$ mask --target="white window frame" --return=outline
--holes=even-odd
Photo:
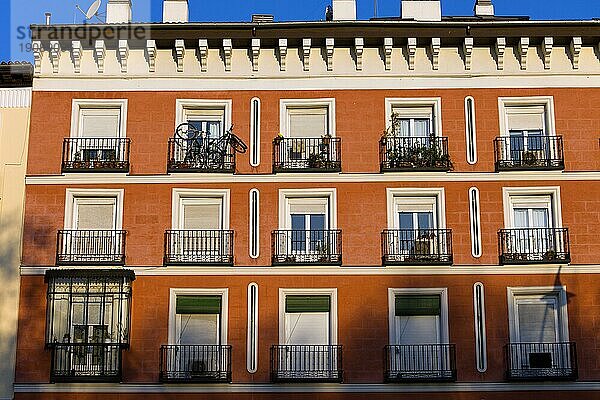
[[[387,223],[388,229],[398,229],[397,222],[397,212],[398,202],[409,203],[412,196],[415,200],[416,205],[425,198],[429,199],[435,197],[434,224],[436,229],[446,229],[445,196],[445,192],[444,188],[386,188],[387,204]]]
[[[222,230],[228,230],[230,225],[230,189],[186,189],[174,188],[172,191],[172,229],[174,230],[183,229],[181,224],[183,200],[186,199],[197,199],[199,200],[209,198],[220,198],[222,202]]]
[[[555,123],[555,117],[553,96],[534,96],[530,97],[498,97],[499,117],[499,131],[501,136],[506,137],[510,135],[509,131],[508,114],[507,109],[514,107],[544,106],[545,112],[544,120],[545,124],[544,129],[542,134],[549,136],[556,136]]]
[[[514,207],[515,203],[522,203],[531,202],[537,204],[546,201],[540,196],[550,196],[550,202],[549,206],[551,227],[556,228],[562,228],[562,216],[560,190],[558,185],[553,187],[502,187],[503,194],[504,226],[509,229],[514,227]],[[541,198],[536,199],[536,195]]]
[[[476,164],[478,159],[477,148],[477,137],[476,120],[475,101],[472,96],[466,96],[464,101],[465,109],[465,122],[466,144],[466,157],[468,164],[472,165]]]
[[[249,373],[253,374],[257,372],[258,366],[258,348],[259,344],[258,340],[259,332],[259,288],[257,282],[251,282],[248,286],[248,294],[247,299],[248,303],[247,328],[247,349],[246,347],[247,355],[247,369]],[[251,296],[254,291],[255,297]]]
[[[81,130],[81,111],[84,109],[108,109],[106,108],[114,109],[118,108],[120,111],[119,138],[123,138],[127,137],[126,133],[127,125],[128,99],[73,99],[72,103],[71,124],[70,137],[75,138],[83,137]]]
[[[101,199],[112,198],[116,199],[115,230],[122,230],[123,212],[123,205],[124,189],[66,189],[64,224],[64,230],[73,229],[75,221],[74,222],[75,203],[77,198],[96,198]]]
[[[389,330],[388,343],[393,345],[396,341],[395,322],[395,299],[397,295],[440,295],[440,337],[439,344],[449,344],[448,304],[448,288],[388,288],[388,312]]]
[[[221,341],[221,345],[227,345],[228,317],[228,288],[170,288],[169,303],[169,316],[168,339],[168,343],[172,345],[176,345],[177,331],[177,324],[176,320],[177,316],[176,311],[176,299],[178,295],[214,296],[217,295],[221,296],[221,330],[220,335]]]
[[[259,167],[261,160],[261,102],[259,97],[253,97],[250,101],[250,165],[253,167]]]
[[[329,209],[328,210],[328,229],[331,230],[337,229],[337,192],[335,188],[325,188],[321,189],[279,189],[279,230],[291,229],[290,222],[290,199],[328,198]]]
[[[569,342],[569,329],[567,303],[567,296],[566,285],[562,286],[550,286],[528,287],[507,287],[508,312],[509,324],[509,331],[511,343],[517,342],[519,334],[518,329],[518,325],[516,311],[516,301],[520,298],[529,298],[534,299],[550,295],[556,297],[557,301],[557,310],[558,324],[556,328],[558,333],[557,342]]]
[[[232,100],[230,99],[217,100],[209,99],[176,99],[176,107],[175,130],[180,124],[188,121],[188,111],[199,110],[223,110],[223,125],[222,129],[224,133],[231,127],[232,121]]]
[[[285,137],[289,137],[289,131],[290,119],[288,111],[290,109],[305,108],[309,109],[312,108],[328,107],[328,132],[331,137],[336,137],[335,98],[316,98],[314,99],[280,99],[280,125],[279,132]]]
[[[433,113],[432,120],[433,126],[431,127],[435,136],[438,137],[442,136],[443,131],[442,124],[441,104],[442,105],[441,97],[432,97],[430,98],[424,97],[422,98],[385,98],[385,122],[386,126],[390,126],[393,108],[398,107],[431,107]]]
[[[252,188],[249,192],[249,256],[254,259],[259,258],[260,254],[260,191],[256,188]],[[254,207],[253,196],[256,196],[256,210]],[[254,244],[256,245],[256,249],[254,249]],[[256,213],[253,213],[255,209]]]
[[[334,345],[338,344],[338,323],[337,300],[337,288],[313,288],[309,289],[301,288],[279,288],[279,344],[285,344],[285,300],[287,295],[299,295],[314,296],[323,295],[330,296],[330,326],[330,345]]]

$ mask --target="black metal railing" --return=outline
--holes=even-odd
[[[567,228],[522,228],[518,229],[502,229],[498,232],[499,244],[499,256],[501,264],[545,263],[565,263],[570,262],[570,253],[569,234]]]
[[[126,231],[122,230],[59,230],[57,236],[57,250],[56,261],[57,265],[84,264],[117,265],[123,265],[125,261],[125,245]]]
[[[384,382],[390,382],[447,381],[456,381],[456,350],[454,344],[420,344],[418,345],[389,345],[384,348],[385,358],[385,363]]]
[[[436,136],[415,137],[385,136],[380,139],[380,168],[381,172],[405,171],[447,171],[452,169],[452,164],[448,150],[448,138]]]
[[[341,171],[341,139],[327,136],[319,138],[288,138],[278,137],[273,140],[273,172],[337,172]]]
[[[453,263],[452,244],[452,233],[451,229],[422,229],[418,230],[410,229],[400,229],[398,230],[384,230],[381,235],[382,239],[382,257],[384,265],[419,264],[449,265]]]
[[[546,170],[560,170],[564,169],[563,141],[561,136],[508,136],[504,137],[497,137],[494,142],[495,150],[495,165],[497,171],[512,170],[533,170],[537,169]]]
[[[506,346],[507,379],[514,380],[572,380],[577,379],[578,375],[576,345],[572,342],[564,342],[560,343],[511,343]]]
[[[213,383],[217,382],[226,383],[231,382],[232,375],[231,368],[231,345],[162,345],[160,351],[160,381],[167,383],[188,382],[205,383]]]
[[[52,383],[57,382],[120,382],[122,374],[122,355],[123,345],[117,344],[96,343],[90,344],[79,343],[75,344],[53,344],[51,348],[51,366],[50,379]]]
[[[92,171],[103,172],[129,172],[130,138],[65,138],[63,143],[62,168],[63,172],[88,172]]]
[[[164,262],[166,265],[187,264],[222,264],[233,265],[233,243],[234,231],[230,230],[166,230],[165,235]]]
[[[234,173],[236,164],[236,153],[231,145],[227,145],[224,149],[218,145],[219,139],[205,138],[199,137],[194,139],[170,138],[168,144],[168,161],[167,166],[168,172],[205,172],[228,173]]]
[[[271,381],[276,382],[342,382],[343,378],[342,353],[342,345],[275,345],[271,347]]]
[[[342,235],[341,230],[277,230],[272,232],[272,264],[283,265],[306,264],[329,264],[340,265],[342,261]]]

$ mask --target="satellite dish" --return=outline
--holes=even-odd
[[[81,13],[85,15],[87,21],[95,17],[100,21],[101,21],[99,17],[100,14],[98,12],[100,8],[102,1],[103,0],[95,0],[90,6],[87,11],[84,12],[83,9],[81,9],[79,5],[76,5],[76,7]]]

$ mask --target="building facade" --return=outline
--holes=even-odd
[[[0,399],[12,399],[14,377],[20,276],[19,272],[21,261],[21,240],[23,232],[24,189],[28,139],[33,67],[27,63],[0,63],[0,273],[3,289],[0,295],[0,357],[3,361],[0,366]]]
[[[600,254],[596,232],[600,226],[599,61],[599,21],[542,21],[495,17],[490,3],[478,1],[475,17],[439,18],[439,2],[405,0],[401,19],[355,21],[354,1],[334,1],[332,22],[273,22],[264,17],[245,23],[188,23],[186,0],[164,2],[164,23],[130,24],[130,3],[110,1],[106,25],[32,27],[35,70],[27,177],[15,398],[195,398],[386,398],[477,399],[600,398],[599,340]]]

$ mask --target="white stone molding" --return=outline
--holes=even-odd
[[[98,73],[103,73],[104,71],[104,63],[106,51],[105,43],[104,40],[96,40],[94,50],[97,66]]]
[[[259,38],[253,38],[251,42],[251,48],[252,68],[253,72],[257,72],[259,69],[259,59],[261,42]]]
[[[521,37],[518,46],[518,51],[520,66],[521,70],[526,70],[527,68],[527,58],[529,47],[530,42],[529,37]]]
[[[333,68],[333,59],[335,43],[334,38],[326,38],[326,52],[327,70],[332,72]]]
[[[355,48],[356,66],[356,70],[358,71],[362,70],[362,59],[364,47],[364,39],[362,38],[355,38]]]
[[[182,39],[176,39],[175,44],[175,57],[177,65],[177,72],[183,72],[184,70],[185,45],[184,40]]]
[[[439,68],[439,56],[441,48],[441,39],[439,38],[432,38],[431,43],[431,48],[432,66],[433,70],[438,70]]]
[[[60,42],[58,41],[51,41],[50,44],[50,52],[49,50],[50,60],[52,65],[53,73],[58,73],[59,71],[59,65],[61,53],[61,49]]]
[[[72,63],[73,61],[74,71],[76,73],[80,73],[81,71],[81,61],[82,49],[81,42],[79,41],[72,41],[71,49]]]
[[[417,45],[417,39],[413,37],[414,38],[408,38],[407,49],[408,61],[408,65],[410,70],[414,70],[415,64],[415,60]]]
[[[471,70],[472,62],[472,55],[473,51],[474,41],[473,37],[467,37],[464,39],[463,46],[464,62],[465,66],[465,70]]]
[[[385,70],[387,71],[391,70],[392,61],[391,59],[393,48],[393,38],[387,37],[388,38],[384,38],[384,46],[385,66]]]
[[[544,59],[544,68],[546,69],[550,69],[551,63],[551,57],[553,45],[554,41],[553,42],[553,37],[545,37],[544,39],[543,46],[543,50],[542,48]]]
[[[225,71],[227,72],[231,71],[231,67],[232,45],[232,40],[228,38],[224,39],[223,40],[223,54],[225,67]]]
[[[199,39],[198,44],[198,59],[200,63],[201,72],[207,72],[208,50],[208,40],[206,39]]]
[[[127,40],[119,40],[118,45],[118,56],[121,67],[121,72],[123,73],[127,73],[128,60],[129,54],[129,45]]]
[[[498,37],[496,40],[495,46],[495,50],[497,61],[497,69],[499,70],[503,70],[504,68],[504,56],[506,48],[506,38],[504,37]]]
[[[32,51],[34,59],[34,73],[38,75],[41,71],[41,65],[43,48],[42,47],[41,41],[33,41],[32,44]]]
[[[304,38],[302,42],[302,50],[303,70],[305,71],[309,71],[310,67],[310,58],[311,46],[312,42],[311,38]]]
[[[155,40],[147,40],[146,45],[146,54],[148,66],[148,71],[151,73],[155,72],[156,66],[156,57],[157,51],[156,44]]]
[[[287,39],[281,38],[279,40],[279,53],[280,71],[285,71],[286,69],[287,46],[288,44]]]
[[[573,68],[575,69],[579,69],[579,56],[581,51],[582,45],[582,38],[580,37],[573,37],[571,42],[570,45],[570,51],[572,60]]]

